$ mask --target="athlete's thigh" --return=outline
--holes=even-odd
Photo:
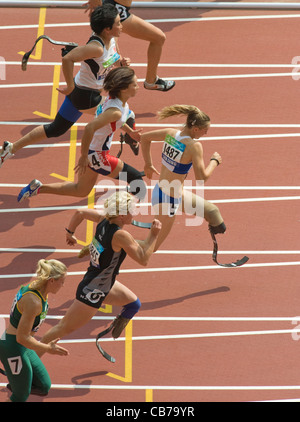
[[[133,292],[127,287],[121,283],[116,280],[112,288],[102,303],[106,304],[118,306],[123,306],[129,303],[134,302],[137,298],[136,294]]]
[[[172,228],[175,221],[175,215],[171,217],[171,216],[162,213],[158,214],[154,217],[154,218],[160,221],[162,225],[161,229],[158,236],[155,247],[155,251],[158,249],[165,240],[169,234]]]
[[[122,23],[123,27],[122,33],[123,32],[130,36],[147,41],[151,42],[155,42],[164,39],[164,33],[160,29],[148,22],[132,14],[129,18]]]
[[[79,178],[78,176],[77,187],[78,191],[83,192],[85,192],[87,196],[88,195],[95,185],[97,181],[98,177],[98,173],[92,170],[88,167],[87,167],[84,174],[82,174]]]

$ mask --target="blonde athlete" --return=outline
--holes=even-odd
[[[0,358],[4,366],[9,383],[8,387],[12,393],[9,401],[16,402],[26,402],[30,394],[47,395],[51,386],[51,381],[47,371],[39,356],[45,353],[55,354],[62,356],[68,355],[68,351],[56,344],[59,339],[55,338],[48,342],[42,343],[33,337],[38,330],[46,317],[48,308],[47,294],[56,294],[63,286],[67,271],[66,265],[54,259],[50,260],[41,259],[38,263],[36,272],[37,276],[36,280],[25,286],[22,286],[16,295],[11,309],[9,325],[0,340]]]
[[[183,184],[192,166],[196,180],[205,181],[210,177],[218,165],[222,163],[222,159],[219,153],[215,152],[211,157],[209,164],[205,166],[202,146],[198,139],[206,134],[210,126],[210,118],[195,106],[185,105],[175,105],[164,108],[159,114],[159,118],[163,119],[176,115],[186,115],[186,123],[181,130],[171,128],[161,129],[141,134],[141,148],[145,162],[144,172],[147,177],[152,179],[154,173],[161,176],[152,193],[152,204],[156,210],[156,218],[162,222],[162,228],[155,249],[156,251],[169,234],[174,223],[176,213],[182,201],[183,212],[195,210],[198,204],[204,208],[204,218],[209,224],[209,229],[215,233],[224,233],[226,229],[223,219],[217,207],[209,202],[204,200],[190,192],[183,189]],[[151,151],[151,142],[164,141],[162,153],[162,165],[160,174],[154,166]]]
[[[104,203],[105,217],[100,216],[98,212],[92,210],[76,213],[71,220],[67,230],[72,245],[75,243],[74,232],[82,220],[88,219],[98,223],[94,237],[90,247],[90,254],[91,258],[90,265],[83,279],[77,287],[76,298],[64,317],[58,324],[47,332],[41,341],[47,343],[57,337],[61,338],[87,324],[97,312],[102,303],[123,307],[121,312],[113,322],[112,337],[117,338],[128,323],[139,310],[141,304],[136,294],[116,279],[119,269],[127,254],[135,261],[141,265],[146,266],[153,252],[161,226],[159,220],[154,220],[147,238],[142,241],[136,241],[129,232],[124,229],[125,225],[131,224],[132,216],[135,211],[135,198],[125,191],[118,191],[110,196]]]

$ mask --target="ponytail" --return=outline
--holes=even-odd
[[[38,289],[42,287],[43,285],[47,283],[48,280],[52,278],[54,279],[58,279],[63,276],[67,273],[67,267],[61,262],[57,260],[53,259],[50,260],[42,259],[38,261],[36,272],[37,276],[37,280],[33,281],[34,287],[34,288]]]
[[[206,127],[210,122],[210,118],[205,113],[200,110],[195,106],[189,105],[176,105],[178,104],[170,106],[164,107],[158,114],[159,119],[162,120],[169,117],[176,115],[187,115],[186,125],[189,129],[194,126],[201,127]]]

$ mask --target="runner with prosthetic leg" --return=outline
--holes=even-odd
[[[183,211],[188,214],[193,210],[193,215],[198,215],[196,210],[205,213],[201,215],[208,223],[210,233],[214,243],[213,260],[219,265],[230,267],[241,266],[248,260],[248,256],[229,264],[218,264],[217,259],[218,246],[215,235],[225,232],[226,228],[223,219],[217,206],[185,189],[183,184],[192,166],[196,180],[205,181],[210,177],[218,165],[222,164],[222,157],[216,151],[212,154],[209,164],[205,166],[203,155],[203,148],[198,139],[206,134],[210,126],[210,118],[195,106],[185,105],[174,105],[164,108],[159,114],[159,118],[163,119],[175,115],[186,115],[186,123],[180,130],[173,128],[160,129],[142,134],[141,139],[141,148],[145,163],[144,169],[146,177],[151,179],[155,173],[160,176],[152,194],[152,203],[156,216],[162,223],[162,229],[155,249],[157,250],[167,237],[173,226],[176,214],[181,204]],[[160,174],[153,165],[151,150],[151,143],[164,141],[162,152],[162,164]],[[147,223],[137,223],[138,227],[147,227]]]
[[[14,143],[8,141],[4,141],[0,154],[0,168],[6,160],[12,157],[20,150],[26,146],[38,143],[45,139],[56,138],[67,132],[79,119],[83,113],[94,114],[98,106],[104,99],[101,95],[103,88],[103,82],[105,77],[113,67],[122,65],[126,67],[129,63],[129,59],[120,56],[116,39],[121,35],[122,30],[122,26],[118,12],[112,4],[107,4],[102,7],[97,7],[91,15],[90,24],[93,34],[89,39],[85,46],[73,46],[67,45],[63,50],[62,68],[67,86],[57,90],[66,96],[64,101],[55,117],[54,121],[37,127]],[[81,66],[79,71],[74,78],[73,73],[75,62],[81,62]],[[29,57],[30,50],[23,59],[26,63]]]
[[[96,341],[97,346],[102,355],[112,363],[116,360],[102,350],[98,339],[111,331],[113,338],[118,338],[128,323],[140,309],[141,302],[134,292],[116,279],[119,273],[120,268],[127,255],[143,267],[147,265],[152,254],[161,228],[161,223],[154,219],[149,232],[144,240],[135,240],[129,232],[125,229],[125,225],[131,224],[133,216],[136,212],[135,208],[136,200],[129,192],[119,190],[104,201],[104,210],[101,216],[97,210],[85,209],[76,211],[69,223],[66,230],[66,240],[69,246],[75,245],[77,241],[75,234],[76,229],[83,220],[87,219],[96,223],[97,225],[94,237],[90,245],[90,264],[85,275],[79,284],[76,293],[76,298],[60,322],[46,333],[41,341],[47,343],[56,337],[62,338],[88,323],[96,314],[101,306],[105,304],[122,307],[121,313],[114,319],[112,324],[105,330],[98,334]]]

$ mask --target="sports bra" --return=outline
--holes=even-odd
[[[174,137],[167,134],[164,143],[162,153],[162,164],[172,172],[178,174],[187,174],[192,166],[192,162],[185,164],[180,162],[181,158],[186,147],[187,146],[180,141],[185,137],[180,136],[180,131],[178,131]]]

